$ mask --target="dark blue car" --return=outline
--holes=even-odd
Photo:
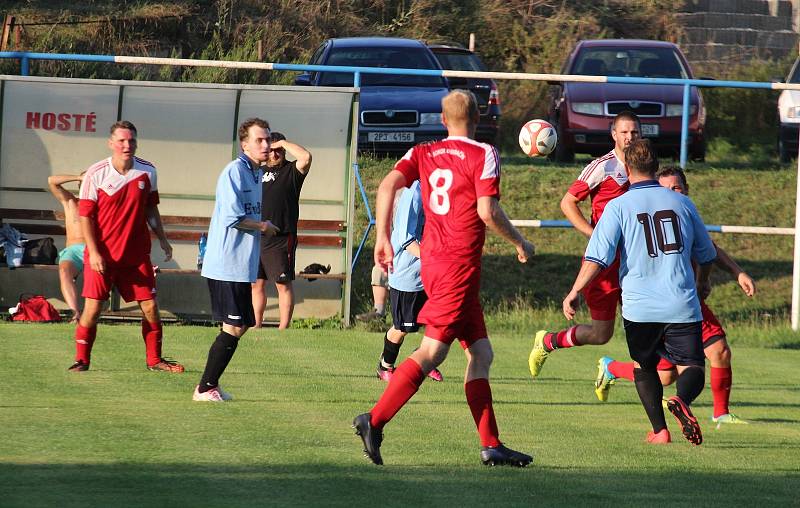
[[[359,150],[383,153],[404,152],[417,143],[445,138],[447,133],[441,122],[441,100],[449,92],[446,78],[436,76],[361,74],[358,145]],[[399,38],[365,37],[358,38],[328,39],[315,51],[309,63],[315,65],[326,65],[441,70],[439,63],[428,47],[419,41]],[[315,72],[300,74],[295,81],[295,85],[330,86],[353,86],[353,73]]]

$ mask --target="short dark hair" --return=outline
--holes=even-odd
[[[286,140],[286,136],[283,134],[279,132],[275,131],[276,132],[271,132],[269,138],[270,142],[280,141],[282,140]]]
[[[132,131],[134,134],[136,137],[138,134],[136,127],[130,121],[122,120],[118,121],[111,125],[110,130],[110,136],[113,136],[116,130],[121,129],[126,129]]]
[[[679,176],[685,189],[688,188],[688,182],[684,171],[680,167],[674,166],[666,166],[659,169],[656,173],[657,178],[672,176]]]
[[[248,118],[239,126],[238,131],[239,142],[245,141],[249,135],[249,129],[254,125],[262,128],[269,131],[270,129],[268,122],[262,119],[258,118]]]
[[[616,128],[617,123],[621,120],[627,120],[635,122],[638,125],[640,125],[640,120],[638,116],[633,112],[628,110],[624,110],[617,114],[614,118],[612,122],[612,131]]]
[[[656,153],[650,140],[646,139],[638,139],[631,142],[629,146],[624,149],[625,163],[631,170],[639,174],[654,175],[659,167]]]

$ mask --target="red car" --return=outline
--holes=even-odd
[[[613,144],[610,134],[610,122],[616,114],[625,110],[634,111],[640,118],[643,137],[652,139],[661,155],[677,157],[680,152],[681,123],[683,92],[683,85],[653,85],[598,83],[571,83],[551,82],[554,87],[549,115],[550,121],[558,130],[558,145],[552,156],[558,162],[572,162],[576,153],[586,153],[597,156],[608,152]],[[562,74],[664,78],[693,78],[691,68],[677,45],[668,42],[644,40],[586,40],[578,43],[563,67]],[[706,113],[702,97],[697,87],[691,87],[690,99],[689,138],[689,157],[693,160],[704,160],[706,151],[705,128]]]

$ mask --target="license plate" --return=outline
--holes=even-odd
[[[659,136],[659,124],[641,124],[641,136]]]
[[[368,135],[368,142],[387,142],[392,143],[409,142],[414,143],[414,132],[370,132]]]

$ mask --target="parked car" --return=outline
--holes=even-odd
[[[476,138],[478,141],[495,144],[498,131],[498,123],[501,115],[500,102],[497,85],[492,79],[484,78],[459,78],[449,77],[448,80],[450,89],[464,89],[472,91],[476,96],[479,108],[480,118],[476,133]],[[487,68],[477,54],[459,45],[451,43],[429,43],[428,46],[437,58],[442,68],[450,70],[472,71],[485,72]]]
[[[442,77],[434,76],[362,74],[360,85],[360,106],[358,140],[358,150],[382,153],[395,152],[404,152],[417,143],[445,138],[447,133],[441,122],[441,100],[448,92],[447,81]],[[315,65],[327,65],[442,70],[437,60],[425,44],[416,40],[396,38],[361,37],[354,38],[329,39],[315,50],[309,63]],[[353,74],[336,72],[301,73],[295,80],[296,85],[348,87],[353,86]]]
[[[784,163],[790,162],[792,158],[796,158],[798,153],[798,136],[800,136],[800,91],[790,90],[783,90],[779,96],[778,103],[778,111],[780,123],[777,147],[780,161]],[[794,63],[786,79],[786,83],[800,83],[800,57]]]
[[[575,153],[588,153],[595,156],[608,152],[612,144],[610,133],[610,122],[615,115],[624,110],[631,110],[641,118],[642,136],[652,139],[660,155],[677,156],[680,152],[681,120],[683,96],[683,86],[598,83],[552,83],[554,87],[549,115],[550,120],[557,129],[559,142],[553,156],[557,161],[572,162]],[[563,66],[562,74],[642,77],[659,78],[693,78],[691,68],[677,45],[668,42],[644,40],[585,40],[578,43]],[[689,157],[693,160],[704,160],[706,151],[705,128],[706,112],[701,94],[696,87],[692,87],[690,99],[689,140]]]

